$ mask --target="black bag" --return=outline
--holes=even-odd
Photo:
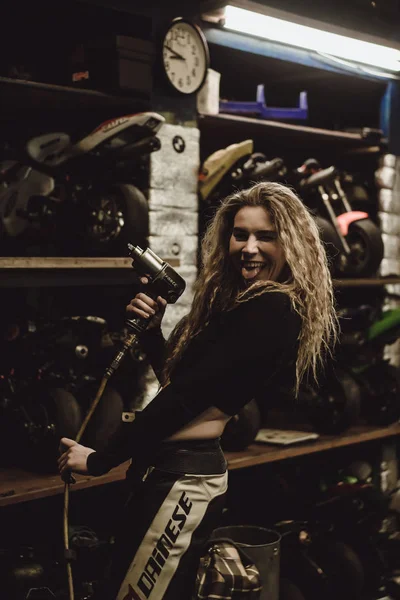
[[[211,598],[217,598],[223,600],[257,600],[262,590],[262,586],[259,572],[254,563],[234,541],[226,538],[218,538],[211,541],[206,555],[202,557],[198,571],[196,581],[194,600],[207,600]]]

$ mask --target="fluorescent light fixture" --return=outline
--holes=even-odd
[[[394,72],[400,72],[400,50],[326,31],[265,15],[261,13],[243,9],[229,4],[225,9],[225,15],[224,24],[225,28],[265,39],[340,58],[354,62],[379,68]]]

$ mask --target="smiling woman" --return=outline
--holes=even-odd
[[[260,206],[246,206],[239,210],[235,215],[233,231],[230,239],[229,250],[233,264],[241,274],[246,286],[256,281],[277,281],[285,263],[284,252],[269,214],[265,208]]]
[[[227,422],[255,397],[266,404],[274,394],[274,385],[281,380],[292,383],[295,395],[306,370],[314,371],[337,334],[331,281],[325,253],[313,218],[298,197],[289,189],[277,183],[260,183],[223,200],[202,241],[202,263],[190,312],[178,325],[166,345],[160,327],[166,303],[160,296],[155,300],[145,293],[136,294],[126,309],[129,314],[152,318],[140,342],[161,384],[160,392],[132,421],[123,422],[104,450],[96,452],[70,440],[61,440],[68,448],[60,459],[60,469],[99,475],[132,457],[127,480],[130,495],[123,512],[109,579],[102,588],[102,598],[122,600],[129,598],[145,600],[151,592],[155,600],[191,598],[201,551],[221,517],[227,485],[226,462],[218,441]],[[178,525],[172,522],[180,507],[186,513]]]

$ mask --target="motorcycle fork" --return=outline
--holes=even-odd
[[[336,215],[333,209],[331,202],[330,194],[326,190],[324,186],[320,185],[318,187],[318,191],[323,202],[329,215],[331,221],[335,229],[341,243],[343,250],[346,255],[350,255],[351,251],[349,246],[342,233],[336,218]]]

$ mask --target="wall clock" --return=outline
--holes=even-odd
[[[209,52],[207,42],[203,33],[199,27],[190,21],[184,18],[178,17],[171,22],[164,36],[162,43],[162,64],[165,75],[170,85],[179,93],[188,95],[196,93],[202,86],[207,75],[207,70],[209,66]]]

